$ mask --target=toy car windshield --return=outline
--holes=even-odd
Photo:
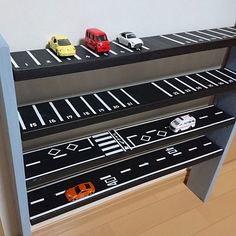
[[[100,36],[97,36],[97,40],[98,42],[107,41],[107,37],[104,35]]]
[[[58,40],[58,45],[61,46],[66,46],[71,45],[70,41],[67,39],[62,39]]]
[[[136,35],[134,34],[127,34],[127,38],[136,38]]]

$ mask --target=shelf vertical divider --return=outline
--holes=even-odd
[[[31,227],[29,219],[29,215],[27,198],[26,189],[24,168],[23,159],[22,144],[18,119],[17,103],[16,98],[14,82],[9,47],[8,45],[0,34],[0,108],[0,130],[1,138],[0,143],[1,149],[0,164],[3,171],[1,171],[0,176],[5,182],[1,188],[1,194],[3,197],[5,208],[7,211],[11,208],[11,212],[6,212],[6,219],[2,218],[2,223],[8,225],[8,229],[5,231],[13,230],[9,234],[29,236],[31,235]],[[15,215],[15,219],[9,219],[9,216]],[[11,195],[8,199],[7,194]]]

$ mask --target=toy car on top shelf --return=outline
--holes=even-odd
[[[141,49],[144,43],[143,42],[140,38],[137,38],[135,34],[131,32],[122,32],[124,33],[120,33],[117,38],[117,42],[126,46],[127,46],[131,49]]]
[[[109,52],[111,48],[110,47],[110,43],[108,40],[106,33],[100,30],[100,29],[95,28],[91,28],[86,30],[85,39],[84,43],[86,44],[84,45],[91,49],[97,53],[105,53]]]
[[[95,188],[92,182],[88,182],[84,183],[81,183],[73,187],[66,190],[65,195],[67,199],[69,202],[73,201],[89,196],[95,192]]]
[[[183,131],[188,129],[190,128],[194,128],[196,124],[196,118],[195,118],[189,114],[188,114],[186,115],[185,115],[178,117],[175,119],[170,123],[169,127],[173,132],[178,133],[179,131]]]
[[[57,54],[57,56],[64,57],[73,56],[75,55],[76,51],[75,47],[71,44],[67,36],[63,35],[55,35],[49,40],[48,44],[49,48]]]

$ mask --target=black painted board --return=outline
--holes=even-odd
[[[79,175],[44,186],[37,189],[28,191],[28,198],[31,223],[34,224],[68,211],[113,194],[147,181],[156,178],[210,159],[221,155],[223,150],[221,149],[207,138],[203,136],[158,150],[154,150],[131,159],[85,173],[86,174]],[[88,197],[72,202],[68,202],[65,197],[65,190],[78,184],[90,181],[94,184],[96,190],[94,194]]]

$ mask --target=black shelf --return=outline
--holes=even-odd
[[[24,160],[27,188],[32,189],[73,175],[86,172],[91,169],[132,158],[136,155],[140,155],[140,153],[150,151],[150,149],[168,145],[171,143],[195,136],[205,134],[212,130],[231,125],[235,123],[235,118],[212,105],[206,107],[193,110],[177,115],[149,121],[135,125],[128,126],[111,130],[90,136],[51,146],[24,153]],[[180,115],[189,114],[196,118],[196,127],[179,133],[175,133],[168,128],[171,121]]]
[[[31,139],[88,125],[93,124],[111,119],[127,116],[132,114],[170,105],[220,93],[224,93],[236,89],[236,72],[223,68],[224,69],[215,70],[173,78],[121,88],[108,91],[99,92],[95,94],[89,94],[77,97],[69,98],[19,107],[19,118],[23,140]]]
[[[179,55],[184,54],[208,50],[232,46],[236,44],[236,28],[232,27],[227,27],[218,29],[194,31],[175,34],[171,34],[142,38],[144,42],[144,46],[141,51],[132,50],[122,47],[114,41],[111,41],[111,52],[99,55],[89,52],[82,45],[76,46],[76,57],[66,58],[58,58],[48,49],[44,49],[28,51],[14,52],[11,53],[11,57],[15,81],[25,80],[65,74],[104,68],[144,61]]]
[[[200,137],[158,150],[154,150],[131,159],[98,169],[96,169],[84,174],[75,176],[32,190],[28,191],[28,196],[30,216],[31,223],[34,224],[68,211],[105,197],[145,182],[165,175],[176,171],[219,156],[223,153],[223,150],[206,137],[202,136]],[[94,194],[88,197],[72,202],[67,202],[65,195],[65,190],[78,184],[90,181],[94,184],[96,190]]]

